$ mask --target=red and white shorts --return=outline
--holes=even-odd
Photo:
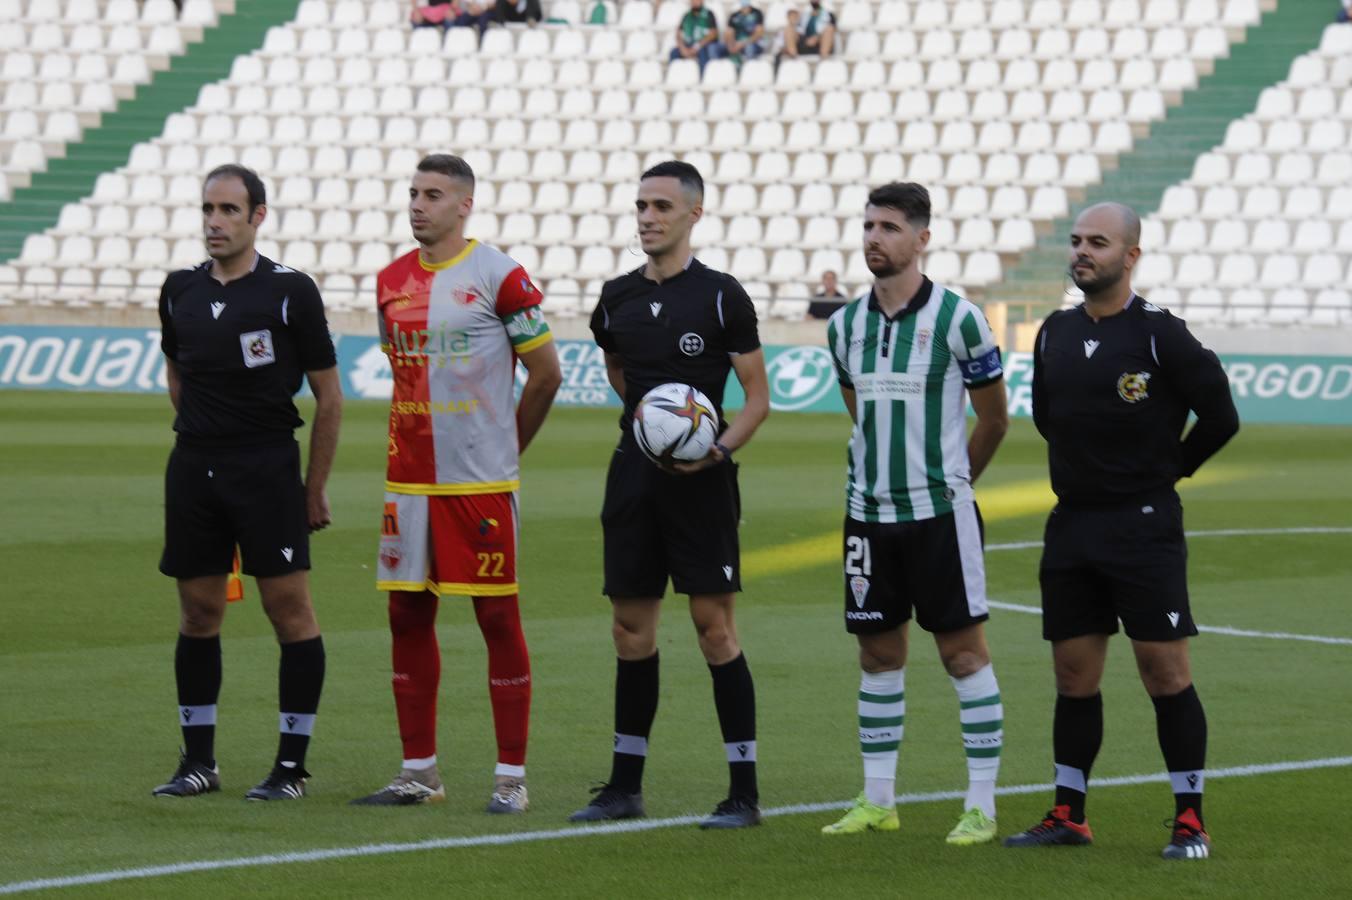
[[[505,596],[517,593],[516,558],[518,538],[516,493],[501,493],[474,495],[416,495],[385,492],[377,573],[377,589],[385,591],[430,591],[439,596]]]

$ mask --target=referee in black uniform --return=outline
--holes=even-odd
[[[587,806],[570,816],[573,822],[644,816],[641,787],[648,738],[658,703],[658,657],[656,637],[660,601],[670,577],[674,591],[689,595],[690,613],[713,680],[714,697],[730,771],[730,793],[700,825],[706,828],[736,828],[758,824],[754,685],[738,642],[733,617],[734,594],[741,589],[737,529],[741,511],[733,453],[748,441],[769,412],[769,390],[753,304],[733,276],[706,268],[691,253],[691,230],[702,214],[703,180],[693,165],[674,161],[657,164],[641,177],[636,204],[639,237],[647,265],[606,283],[591,320],[592,331],[605,356],[609,380],[624,403],[620,439],[609,468],[603,509],[605,592],[611,598],[617,663],[614,750],[610,779]],[[712,399],[722,420],[722,398],[730,369],[736,372],[747,401],[706,458],[664,472],[643,456],[633,440],[631,425],[634,408],[649,390],[668,381],[690,384]]]
[[[1070,237],[1070,274],[1086,298],[1080,306],[1050,314],[1041,328],[1034,348],[1033,409],[1035,424],[1048,443],[1050,479],[1058,501],[1047,522],[1040,573],[1044,638],[1051,640],[1058,695],[1054,718],[1055,802],[1043,822],[1005,842],[1007,846],[1090,843],[1093,839],[1084,814],[1088,777],[1103,736],[1102,700],[1099,690],[1109,639],[1121,623],[1132,643],[1141,679],[1155,706],[1158,734],[1176,801],[1172,838],[1162,854],[1169,859],[1201,859],[1209,854],[1210,841],[1202,820],[1202,794],[1207,732],[1204,711],[1191,679],[1187,638],[1197,633],[1189,609],[1183,515],[1174,483],[1193,474],[1237,432],[1240,423],[1219,358],[1189,333],[1184,322],[1132,292],[1129,275],[1140,255],[1138,215],[1125,205],[1106,203],[1090,207],[1078,217]],[[1190,411],[1198,416],[1194,427],[1182,436]]]
[[[337,445],[342,399],[335,354],[319,292],[310,277],[256,253],[255,235],[266,215],[264,184],[252,170],[229,164],[207,174],[201,195],[207,262],[169,275],[162,287],[159,310],[176,439],[165,476],[165,545],[159,570],[177,579],[181,617],[174,665],[185,754],[172,778],[152,791],[156,796],[185,797],[220,790],[213,745],[221,671],[220,630],[225,611],[227,579],[238,544],[244,573],[255,576],[263,605],[282,647],[279,675],[279,748],[272,772],[246,795],[255,801],[303,797],[307,775],[304,762],[324,679],[325,653],[308,588],[309,533],[331,523],[325,488]],[[303,424],[292,400],[306,376],[317,403],[305,480],[294,430]]]

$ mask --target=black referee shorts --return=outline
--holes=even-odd
[[[641,453],[627,429],[613,454],[608,473],[601,517],[604,536],[604,593],[611,597],[662,597],[669,577],[675,592],[690,595],[719,594],[741,591],[738,531],[740,507],[736,464],[729,461],[690,475],[667,474]]]
[[[235,545],[239,544],[243,573],[257,577],[272,577],[310,568],[308,522],[298,443],[293,442],[259,447],[214,450],[176,445],[170,455],[165,478],[165,543],[159,569],[166,575],[181,579],[230,573]]]
[[[1127,635],[1137,641],[1170,641],[1198,634],[1190,610],[1186,578],[1187,555],[1181,503],[1175,491],[1168,490],[1115,505],[1075,507],[1058,504],[1047,520],[1040,571],[1044,639],[1056,641],[1088,634],[1116,634],[1119,618]]]

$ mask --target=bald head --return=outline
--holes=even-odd
[[[1140,219],[1136,212],[1126,205],[1114,202],[1094,204],[1079,214],[1070,234],[1069,274],[1088,299],[1100,296],[1114,297],[1130,290],[1129,274],[1140,255]]]
[[[1075,223],[1075,231],[1092,230],[1114,236],[1128,248],[1138,246],[1141,232],[1141,223],[1139,215],[1129,206],[1115,202],[1102,202],[1089,207],[1081,212]]]

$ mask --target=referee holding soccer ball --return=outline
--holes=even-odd
[[[642,267],[606,283],[591,320],[592,331],[605,356],[609,381],[624,402],[620,439],[609,468],[603,509],[605,592],[611,599],[617,660],[614,750],[609,781],[569,820],[585,822],[643,817],[642,776],[659,690],[656,636],[660,602],[669,576],[675,591],[689,595],[690,613],[713,680],[715,702],[730,769],[730,793],[700,825],[704,828],[740,828],[760,823],[756,771],[754,682],[736,636],[733,614],[734,596],[740,589],[738,527],[740,508],[734,452],[748,441],[769,412],[769,390],[754,308],[744,289],[732,276],[707,268],[691,254],[691,230],[702,216],[703,180],[695,166],[671,160],[650,168],[641,178],[636,203],[638,235],[648,262]],[[635,407],[650,389],[672,381],[692,386],[708,396],[720,414],[729,369],[734,370],[746,394],[745,406],[704,459],[661,469],[641,453],[630,431]]]

